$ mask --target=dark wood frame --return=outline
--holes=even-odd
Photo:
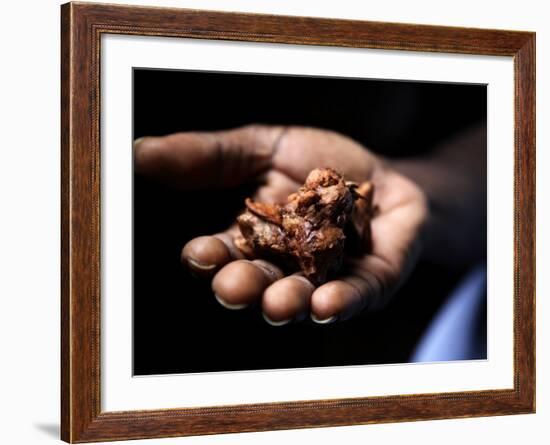
[[[415,420],[531,413],[535,412],[535,33],[524,32],[279,16],[83,3],[69,3],[62,6],[61,81],[61,171],[62,222],[61,325],[61,438],[69,442],[83,442],[344,425]],[[284,43],[508,56],[514,58],[515,80],[514,346],[514,389],[256,404],[218,407],[118,412],[102,412],[100,406],[100,136],[100,36],[105,33]]]

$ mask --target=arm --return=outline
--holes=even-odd
[[[344,174],[347,179],[356,181],[371,180],[375,186],[374,203],[378,210],[372,221],[372,250],[359,258],[347,258],[346,265],[338,277],[317,287],[296,274],[285,277],[277,266],[265,261],[245,258],[232,242],[237,230],[234,224],[223,233],[199,237],[189,241],[182,250],[182,262],[198,275],[212,279],[212,289],[219,302],[230,309],[237,309],[260,301],[266,320],[279,324],[300,320],[309,315],[315,321],[323,323],[347,319],[364,311],[383,307],[408,276],[420,257],[464,264],[483,254],[483,243],[470,241],[476,236],[484,236],[485,188],[485,157],[483,129],[462,134],[441,147],[434,156],[422,159],[394,161],[385,160],[345,136],[330,131],[300,127],[248,126],[233,130],[209,133],[181,133],[159,138],[146,138],[136,142],[136,171],[181,188],[234,186],[245,181],[262,179],[253,198],[261,202],[281,202],[301,184],[311,169],[327,166],[332,167]]]
[[[391,163],[392,167],[412,180],[423,189],[428,201],[429,215],[423,237],[423,257],[427,260],[450,266],[460,267],[485,258],[486,252],[486,222],[487,208],[486,175],[487,156],[486,127],[484,123],[463,131],[441,144],[431,156],[424,158],[399,160]]]

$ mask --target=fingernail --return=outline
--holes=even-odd
[[[194,268],[205,271],[214,269],[217,266],[214,264],[202,264],[191,258],[187,257],[186,259],[189,264]]]
[[[330,324],[336,321],[338,317],[335,315],[325,319],[320,319],[316,317],[312,312],[310,315],[311,320],[318,324]]]
[[[214,294],[215,297],[218,302],[224,307],[231,310],[238,310],[247,307],[247,304],[231,304],[227,302],[222,299],[216,294]]]
[[[133,142],[133,147],[135,147],[141,142],[144,140],[144,137],[142,137],[135,139]]]
[[[287,324],[291,322],[291,319],[287,319],[278,321],[275,321],[271,319],[264,313],[262,313],[263,317],[266,322],[272,326],[282,326]]]

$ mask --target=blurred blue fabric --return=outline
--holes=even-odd
[[[411,358],[411,362],[425,362],[480,359],[486,359],[486,284],[487,280],[486,273],[486,264],[478,266],[471,270],[453,291],[449,297],[426,330]]]

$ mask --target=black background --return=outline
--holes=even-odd
[[[218,232],[229,225],[242,207],[244,198],[252,193],[254,183],[232,190],[198,190],[191,192],[174,191],[135,174],[134,183],[134,318],[133,333],[134,375],[308,367],[407,362],[426,326],[464,271],[444,269],[434,264],[419,264],[408,281],[384,311],[359,317],[348,322],[324,326],[308,322],[274,328],[265,323],[258,308],[230,311],[220,306],[213,297],[209,285],[194,278],[181,266],[179,259],[182,246],[193,237]],[[134,137],[197,130],[217,130],[255,123],[316,126],[330,129],[346,134],[386,157],[420,156],[427,154],[443,140],[466,126],[486,119],[486,87],[482,85],[449,84],[325,78],[134,69]]]

